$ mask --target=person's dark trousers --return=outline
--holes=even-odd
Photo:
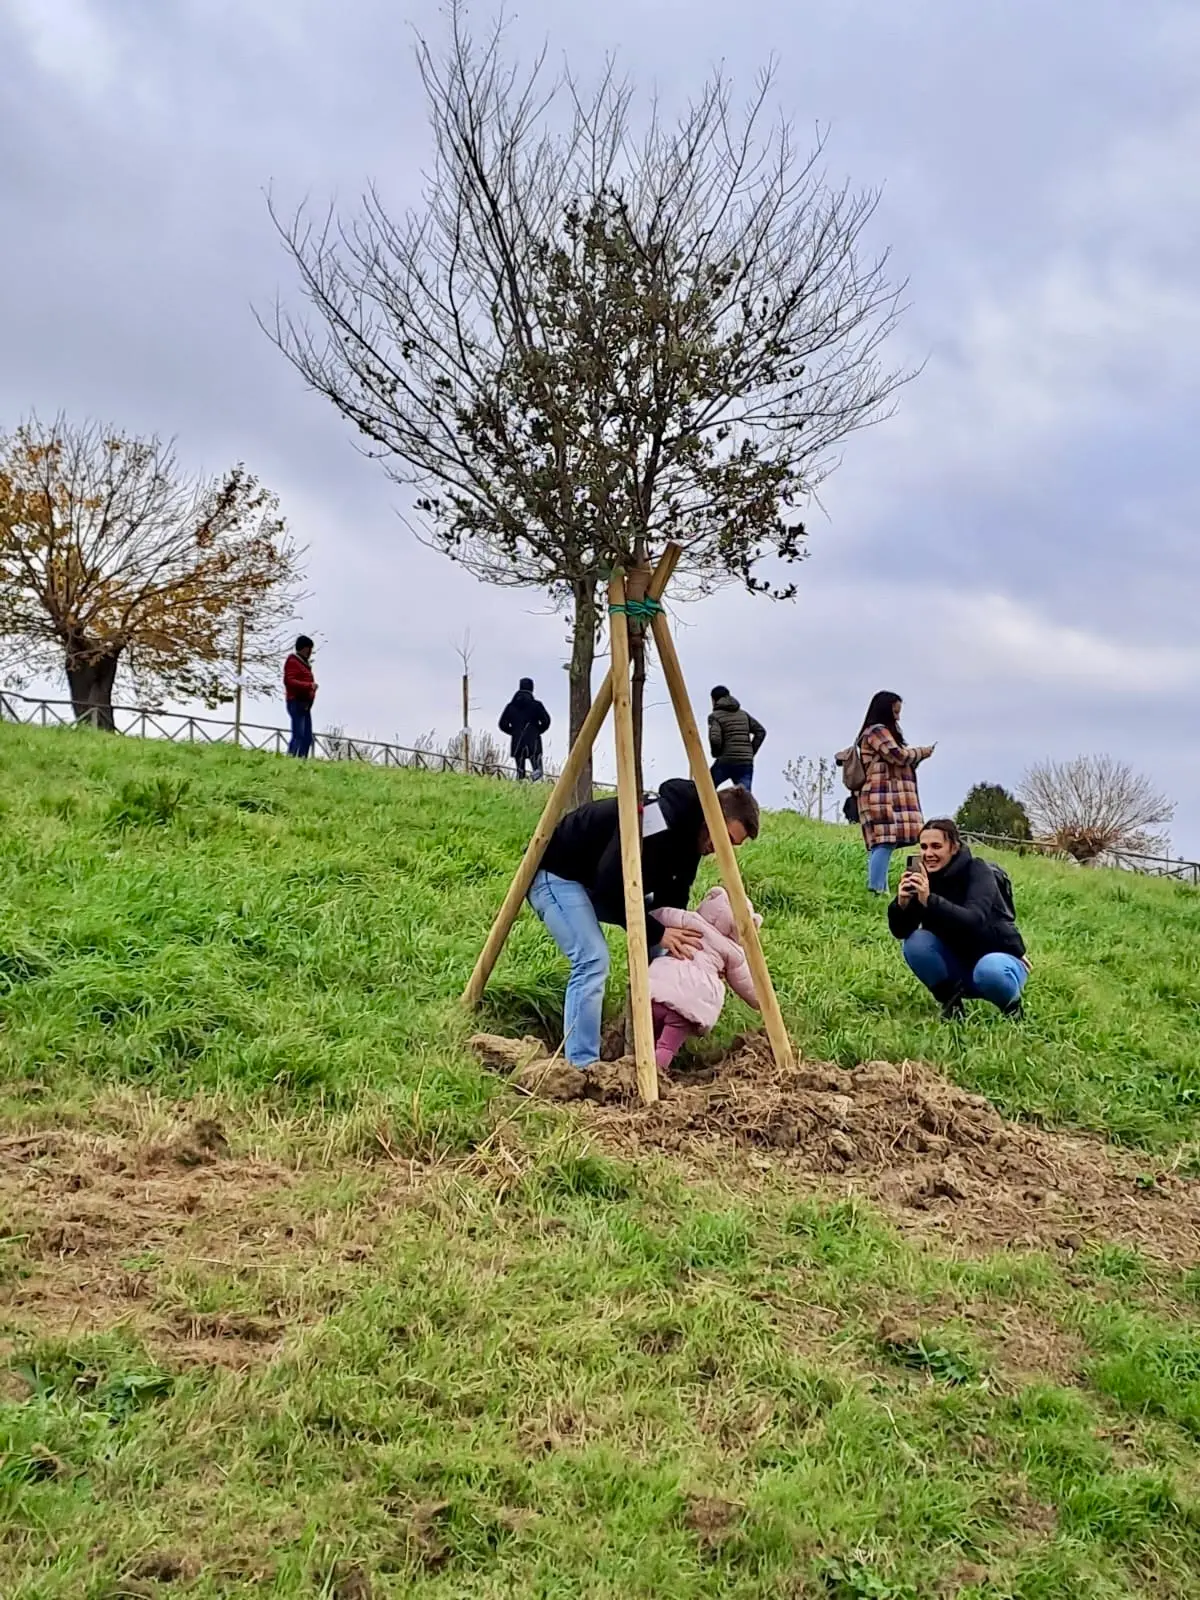
[[[733,763],[717,760],[712,764],[711,773],[714,785],[718,787],[727,780],[744,788],[749,792],[752,790],[753,764]]]
[[[292,731],[287,755],[303,759],[309,757],[313,743],[312,714],[311,707],[298,701],[288,701],[287,705]]]
[[[541,756],[530,756],[526,754],[516,754],[514,760],[516,765],[518,781],[524,781],[527,775],[526,770],[527,765],[531,767],[531,777],[533,782],[541,782],[544,776],[543,767],[543,761]]]

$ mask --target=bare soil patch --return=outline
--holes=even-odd
[[[638,1101],[632,1063],[627,1057],[582,1073],[547,1059],[536,1040],[507,1041],[480,1034],[472,1044],[487,1064],[510,1073],[524,1092],[577,1101],[576,1114],[606,1146],[631,1157],[643,1151],[665,1151],[713,1175],[785,1173],[801,1187],[865,1196],[885,1209],[906,1232],[925,1234],[973,1250],[1020,1247],[1076,1251],[1097,1240],[1121,1242],[1173,1266],[1191,1267],[1200,1259],[1200,1182],[1145,1165],[1148,1160],[1094,1138],[1006,1120],[986,1098],[965,1092],[924,1063],[867,1062],[852,1070],[805,1062],[781,1073],[763,1037],[742,1038],[719,1063],[696,1074],[660,1079],[660,1102],[646,1107]],[[563,1070],[576,1071],[566,1096],[558,1091]]]
[[[154,1142],[130,1134],[57,1129],[0,1139],[0,1234],[10,1272],[0,1282],[0,1318],[16,1332],[79,1335],[126,1325],[171,1363],[247,1368],[273,1358],[290,1328],[289,1318],[280,1308],[211,1310],[190,1307],[171,1275],[244,1282],[253,1288],[264,1273],[354,1263],[370,1253],[372,1218],[314,1219],[294,1193],[306,1175],[271,1160],[234,1154],[225,1131],[213,1121],[181,1121],[168,1137]],[[382,1173],[375,1211],[381,1226],[410,1173]]]

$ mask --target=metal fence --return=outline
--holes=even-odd
[[[1151,876],[1164,877],[1200,887],[1200,862],[1123,850],[1112,850],[1086,863],[1088,867],[1114,868]],[[1068,852],[1050,842],[1031,840],[1019,840],[1008,837],[968,832],[963,836],[970,841],[1022,854],[1031,852],[1066,861],[1076,860]]]
[[[225,744],[282,755],[286,752],[291,735],[289,729],[164,710],[113,706],[111,731],[127,736],[196,744]],[[471,753],[402,746],[379,740],[353,738],[340,732],[314,733],[314,755],[325,760],[362,762],[379,766],[516,779],[516,769],[486,754],[482,759]],[[100,727],[99,707],[80,718],[72,702],[31,697],[0,689],[0,720],[38,727]]]
[[[111,731],[127,736],[197,744],[224,744],[281,755],[287,752],[290,729],[157,709],[113,706]],[[314,757],[332,761],[353,761],[380,766],[516,780],[516,768],[486,754],[478,758],[474,753],[403,746],[389,742],[348,736],[339,731],[314,733]],[[0,721],[38,727],[100,727],[100,709],[93,707],[89,715],[79,717],[71,701],[27,696],[0,688]],[[1108,852],[1087,865],[1128,870],[1144,875],[1163,877],[1200,887],[1200,862],[1122,850]],[[968,832],[964,836],[970,841],[1022,854],[1030,852],[1071,861],[1069,853],[1047,842]],[[597,788],[610,787],[597,778]],[[547,767],[547,777],[557,776]]]

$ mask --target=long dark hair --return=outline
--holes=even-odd
[[[860,739],[867,729],[875,725],[883,725],[892,735],[898,744],[904,745],[903,735],[897,721],[894,708],[896,703],[902,699],[900,695],[890,691],[878,691],[872,697],[859,735]]]

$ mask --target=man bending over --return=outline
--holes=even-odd
[[[617,800],[613,798],[583,805],[563,818],[553,833],[527,899],[570,964],[564,1015],[564,1055],[568,1063],[586,1069],[598,1060],[610,953],[600,923],[625,926],[626,916]],[[685,909],[701,858],[714,850],[696,787],[690,780],[670,779],[644,802],[642,860],[648,946],[653,951],[664,951],[689,960],[702,941],[700,935],[689,929],[664,928],[653,915],[657,905]],[[740,787],[721,791],[719,797],[730,843],[736,847],[759,834],[759,807],[750,793]]]

